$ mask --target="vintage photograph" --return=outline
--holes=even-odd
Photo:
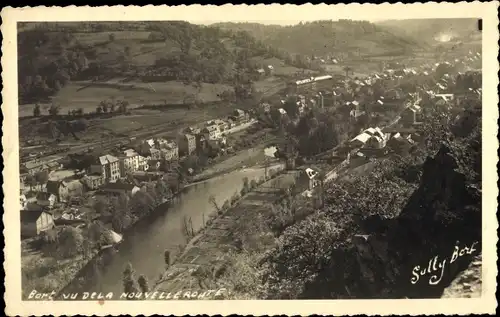
[[[483,18],[375,19],[301,19],[277,21],[233,21],[229,15],[224,20],[20,21],[16,23],[19,178],[19,222],[21,291],[23,301],[129,301],[222,300],[431,299],[480,298],[482,290],[483,150]]]

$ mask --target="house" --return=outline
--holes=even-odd
[[[208,140],[206,143],[206,148],[208,149],[208,153],[207,153],[209,157],[216,157],[221,152],[221,148],[220,143],[216,140]]]
[[[260,68],[256,70],[256,75],[259,77],[264,77],[266,74],[266,70],[262,68]]]
[[[59,181],[49,180],[47,183],[46,189],[48,193],[55,195],[58,201],[66,200],[69,191],[64,181]]]
[[[235,122],[238,124],[242,124],[248,122],[249,120],[249,115],[242,110],[238,109],[235,109],[231,115],[230,118]]]
[[[410,136],[405,137],[400,134],[401,133],[397,133],[387,141],[387,146],[389,150],[400,155],[404,155],[408,154],[411,147],[414,142],[411,138]]]
[[[195,135],[200,133],[201,131],[201,129],[195,126],[191,126],[184,129],[184,132],[190,134]]]
[[[381,148],[385,147],[388,136],[387,134],[383,132],[380,128],[376,127],[377,128],[369,128],[365,130],[350,141],[350,145],[353,147],[363,147],[365,146],[370,147]]]
[[[381,149],[385,147],[386,143],[386,142],[385,138],[378,135],[371,135],[365,143],[364,147],[366,148],[373,149]]]
[[[370,134],[365,133],[361,133],[354,138],[350,140],[350,145],[353,147],[361,147],[365,145],[365,144],[371,136]]]
[[[138,158],[138,171],[146,171],[148,168],[148,159],[146,157],[139,155]]]
[[[20,209],[23,210],[25,208],[28,203],[27,197],[21,192],[20,195]]]
[[[404,109],[400,116],[401,117],[400,122],[405,126],[410,126],[421,123],[420,122],[421,110],[420,106],[416,104],[412,104]]]
[[[82,182],[78,179],[68,179],[60,181],[48,181],[47,184],[46,191],[51,194],[55,195],[58,201],[63,202],[68,201],[72,197],[77,196],[81,196],[83,193],[83,186]]]
[[[147,140],[141,144],[136,148],[138,153],[139,154],[149,159],[160,159],[161,155],[161,153],[159,149],[155,147],[156,145],[154,139],[149,139],[151,140]],[[153,145],[150,144],[152,143]]]
[[[196,150],[196,139],[195,135],[187,133],[185,133],[178,136],[178,154],[181,155],[189,155],[192,153]]]
[[[160,159],[162,155],[161,151],[158,149],[154,148],[150,148],[149,151],[149,155],[147,155],[151,158],[149,159]]]
[[[453,102],[455,98],[454,94],[436,94],[435,97],[438,98],[438,102],[441,98],[443,102],[444,100],[444,104],[449,104]]]
[[[28,174],[33,175],[34,175],[37,173],[48,169],[47,165],[43,162],[39,160],[34,160],[32,161],[31,161],[24,163],[23,170],[25,170]]]
[[[226,121],[219,119],[215,119],[214,121],[213,119],[213,124],[217,125],[219,127],[219,131],[223,132],[229,129],[229,123]]]
[[[52,229],[54,226],[54,221],[53,216],[50,212],[39,209],[35,211],[25,210],[21,210],[21,235],[24,237],[32,237],[36,236],[45,231]]]
[[[31,191],[29,191],[23,194],[26,200],[26,203],[36,203],[36,200],[37,192]]]
[[[60,163],[55,161],[51,161],[46,164],[48,170],[51,171],[55,171],[61,168],[62,167]]]
[[[36,197],[37,204],[42,207],[45,207],[52,208],[57,200],[57,197],[54,195],[50,193],[46,192],[39,192]]]
[[[159,160],[152,160],[148,161],[148,171],[157,171],[159,170],[161,165],[161,161]]]
[[[124,194],[131,197],[137,193],[140,189],[140,188],[132,184],[124,183],[116,182],[118,183],[109,183],[102,186],[100,190],[100,194],[111,195],[117,195]]]
[[[205,137],[206,140],[215,140],[219,139],[221,135],[219,129],[217,125],[211,125],[206,127],[201,130],[201,134]]]
[[[164,146],[160,151],[161,152],[160,159],[163,159],[169,161],[177,160],[179,157],[179,149],[176,143],[174,142],[170,142],[169,144]]]
[[[196,136],[196,146],[197,152],[202,152],[206,150],[207,146],[207,141],[208,141],[204,135],[203,134],[199,134],[197,135]]]
[[[304,184],[306,185],[308,190],[312,190],[320,184],[320,181],[317,176],[318,176],[319,172],[318,171],[311,168],[307,168],[303,170],[302,170],[300,175],[299,178],[299,184]]]
[[[154,139],[147,139],[146,141],[145,139],[143,143],[147,145],[151,148],[154,148],[155,147],[155,143]]]
[[[265,68],[265,72],[267,76],[270,76],[274,74],[274,69],[273,65],[267,65]]]
[[[105,181],[109,181],[113,182],[120,178],[120,163],[118,158],[114,156],[107,154],[109,155],[100,156],[90,167],[90,174],[97,174],[102,175]]]
[[[89,174],[91,175],[84,176],[82,179],[83,184],[85,184],[89,190],[95,190],[97,189],[105,183],[105,180],[103,176],[99,174]]]
[[[70,178],[75,176],[77,172],[76,170],[66,169],[58,169],[60,170],[53,171],[47,176],[49,176],[48,179],[52,181],[60,181],[65,179]]]
[[[123,178],[127,173],[132,173],[138,170],[139,168],[139,154],[133,149],[128,149],[124,151],[123,150],[123,155],[119,157],[120,161],[120,173]]]

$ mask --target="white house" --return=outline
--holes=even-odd
[[[202,129],[201,133],[202,133],[206,140],[216,140],[220,138],[221,134],[218,126],[216,125],[211,125]]]

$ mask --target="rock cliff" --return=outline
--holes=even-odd
[[[372,217],[366,220],[371,231],[355,237],[354,242],[359,269],[365,289],[359,296],[365,297],[410,298],[432,298],[441,297],[445,288],[475,259],[475,269],[469,272],[476,275],[480,266],[481,238],[481,195],[480,184],[474,184],[460,166],[460,153],[448,146],[443,145],[434,157],[430,157],[425,161],[420,186],[413,194],[398,217],[394,219],[388,220]],[[459,288],[455,287],[455,292],[448,293],[456,297],[460,296]]]

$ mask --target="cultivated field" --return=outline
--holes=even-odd
[[[52,100],[61,107],[60,114],[66,114],[68,110],[75,110],[79,108],[83,108],[85,113],[91,112],[95,112],[99,103],[104,100],[125,100],[130,103],[129,110],[141,105],[162,104],[183,104],[185,99],[192,100],[197,100],[202,103],[207,102],[220,101],[219,95],[224,91],[232,88],[229,85],[202,83],[200,90],[192,85],[185,85],[181,82],[175,81],[149,83],[137,82],[123,82],[123,79],[114,79],[104,82],[95,83],[89,82],[73,82],[64,87]],[[19,109],[19,117],[32,116],[34,105],[22,105]],[[47,114],[50,104],[42,104],[42,114]]]

